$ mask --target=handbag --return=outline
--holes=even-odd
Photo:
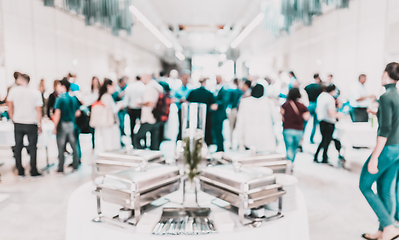
[[[91,114],[90,117],[90,121],[89,125],[93,128],[106,127],[111,127],[115,122],[114,116],[112,112],[108,110],[105,106],[101,101],[96,101],[92,106]]]

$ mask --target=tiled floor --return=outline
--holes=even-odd
[[[90,181],[91,173],[90,163],[92,158],[92,152],[90,144],[90,136],[82,135],[83,161],[81,169],[75,173],[71,173],[61,176],[54,173],[54,169],[48,174],[41,178],[33,179],[28,176],[24,179],[20,179],[15,176],[12,170],[14,163],[11,151],[7,149],[0,149],[0,161],[5,163],[0,169],[2,180],[0,184],[0,199],[6,194],[10,196],[0,203],[0,240],[14,240],[31,239],[50,240],[65,239],[65,231],[66,211],[68,203],[68,197],[77,187],[85,182]],[[338,239],[349,240],[361,239],[361,233],[375,230],[378,224],[377,219],[358,189],[358,179],[361,166],[369,151],[360,149],[355,155],[357,159],[351,159],[352,172],[323,165],[313,164],[310,152],[314,151],[315,145],[304,145],[305,152],[298,155],[295,168],[295,174],[300,180],[299,186],[304,193],[308,204],[311,240],[334,240]],[[50,162],[56,162],[55,142],[50,147]],[[44,150],[39,150],[39,166],[44,168],[45,162]],[[333,148],[331,148],[331,159],[335,159]],[[24,165],[29,165],[28,159],[25,155]]]

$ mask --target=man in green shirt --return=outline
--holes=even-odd
[[[72,166],[74,170],[73,171],[77,170],[79,163],[79,159],[77,149],[77,142],[74,134],[75,124],[75,117],[80,114],[79,107],[79,102],[76,97],[70,96],[69,92],[70,90],[70,84],[67,79],[63,79],[60,83],[59,90],[62,94],[57,98],[54,107],[55,111],[53,119],[55,126],[54,133],[56,134],[57,140],[59,164],[58,170],[59,174],[64,172],[64,163],[65,159],[64,155],[66,144],[68,141],[72,147],[73,153],[73,161]]]

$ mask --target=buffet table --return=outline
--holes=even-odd
[[[215,234],[195,235],[160,236],[149,233],[138,233],[136,227],[123,228],[107,223],[96,223],[91,221],[96,215],[96,197],[91,192],[96,188],[92,182],[88,182],[83,185],[74,191],[69,200],[67,213],[66,240],[94,240],[109,239],[128,240],[136,238],[144,240],[157,239],[170,239],[174,238],[185,239],[218,239],[235,239],[239,240],[246,239],[297,240],[309,240],[309,235],[308,220],[306,202],[301,190],[297,189],[297,209],[293,211],[282,212],[285,216],[280,219],[268,222],[264,222],[259,228],[252,228],[241,226],[237,215],[214,205],[210,202],[215,198],[200,191],[198,198],[200,207],[210,207],[212,211],[211,220],[214,214],[224,212],[228,212],[235,224],[234,231],[230,232],[220,232]],[[166,196],[171,202],[144,214],[143,219],[147,214],[155,217],[159,220],[163,207],[181,207],[177,202],[181,202],[182,191],[181,190]],[[105,215],[113,212],[117,213],[120,207],[119,206],[102,201],[102,208]]]
[[[370,122],[362,123],[354,123],[350,121],[345,120],[337,123],[336,126],[336,136],[341,142],[344,152],[344,156],[347,160],[351,158],[349,155],[353,147],[370,148],[374,148],[376,144],[378,126],[376,122],[373,127],[372,127]]]

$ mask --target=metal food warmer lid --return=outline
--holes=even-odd
[[[216,153],[213,157],[222,164],[238,163],[246,167],[267,167],[271,169],[276,173],[284,173],[291,174],[292,162],[286,159],[286,155],[284,154],[277,153],[259,152],[255,152],[251,150],[239,152],[220,153]]]
[[[99,174],[109,173],[117,171],[125,170],[137,167],[144,164],[151,163],[161,163],[163,160],[162,154],[160,151],[142,150],[131,150],[123,149],[119,150],[99,153],[97,158],[95,161],[95,168],[93,172]]]

